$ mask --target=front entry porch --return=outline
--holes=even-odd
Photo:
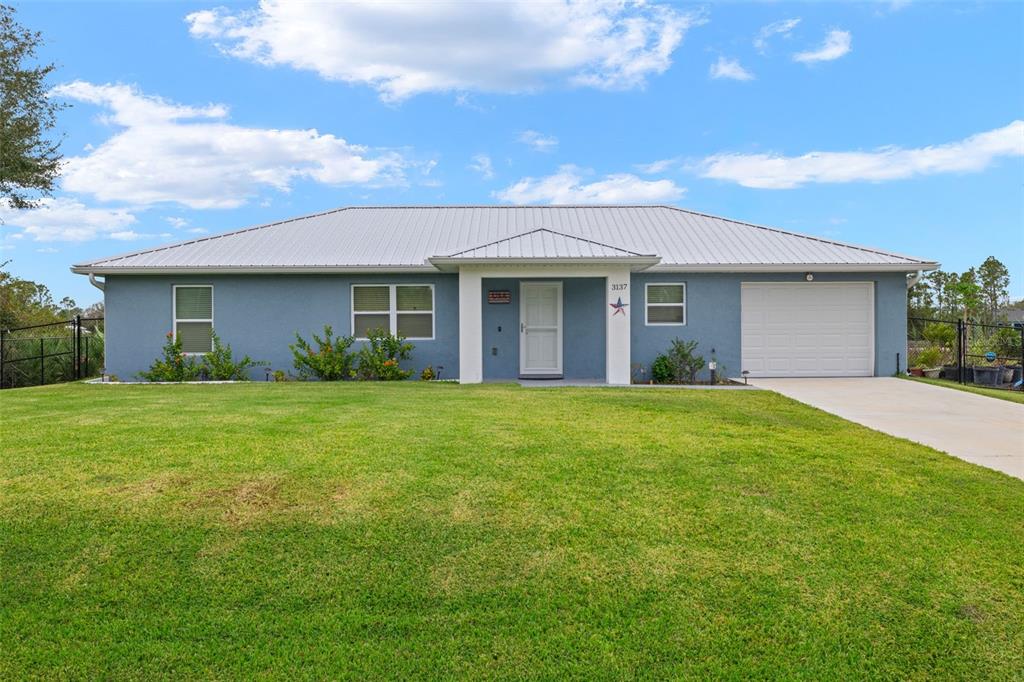
[[[502,266],[482,267],[464,266],[459,269],[460,382],[467,383],[496,380],[542,379],[625,385],[630,381],[629,267],[565,265],[561,266]]]

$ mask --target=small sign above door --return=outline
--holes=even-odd
[[[488,304],[511,304],[511,292],[508,290],[489,290],[487,296]]]

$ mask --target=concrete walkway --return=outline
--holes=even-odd
[[[750,379],[750,383],[761,388],[775,391],[799,401],[876,430],[927,445],[965,460],[1024,479],[1024,405],[949,388],[895,378],[873,378]]]

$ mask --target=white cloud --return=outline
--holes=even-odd
[[[823,61],[831,61],[839,58],[851,52],[851,32],[840,30],[831,30],[826,36],[823,43],[819,48],[794,54],[793,59],[798,62],[807,63],[813,63]]]
[[[682,13],[669,6],[638,1],[546,2],[378,2],[367,0],[338,3],[316,3],[263,0],[257,9],[233,12],[225,7],[194,12],[185,17],[192,37],[212,40],[223,53],[267,65],[284,65],[315,72],[326,79],[375,87],[383,100],[398,101],[421,93],[447,91],[529,92],[554,82],[608,89],[642,87],[649,76],[663,73],[671,64],[671,57],[689,28],[704,22],[699,14]]]
[[[747,81],[755,79],[754,75],[742,66],[737,59],[729,59],[722,56],[719,56],[716,62],[712,64],[709,70],[710,77],[714,79],[720,79],[724,78],[742,81]]]
[[[185,227],[189,224],[187,220],[183,218],[177,217],[165,217],[165,221],[173,227],[177,229],[181,229]]]
[[[555,174],[539,178],[527,177],[492,195],[499,200],[516,204],[606,204],[629,203],[656,203],[679,199],[686,191],[668,179],[647,181],[631,174],[612,174],[592,183],[584,184],[580,169],[571,165],[564,165]]]
[[[0,220],[12,227],[20,228],[27,235],[40,242],[64,241],[80,242],[92,240],[98,237],[121,239],[129,232],[128,227],[136,223],[136,218],[127,208],[98,208],[88,207],[77,200],[65,197],[42,199],[38,208],[27,210],[15,210],[7,206],[0,205]]]
[[[204,234],[208,232],[208,230],[204,228],[198,227],[193,227],[186,230],[188,233],[195,234]]]
[[[769,39],[777,35],[788,37],[791,32],[800,22],[801,18],[792,18],[771,23],[762,27],[759,31],[753,42],[754,47],[760,52],[765,52],[767,48]]]
[[[138,205],[172,202],[199,209],[238,207],[266,188],[287,192],[295,180],[307,179],[329,185],[378,185],[402,182],[404,160],[395,153],[372,154],[367,148],[353,145],[331,134],[321,134],[315,130],[249,128],[225,123],[228,112],[224,105],[186,106],[143,94],[129,85],[99,85],[78,81],[53,88],[54,95],[102,106],[107,112],[105,120],[121,129],[89,153],[68,159],[62,183],[65,190],[89,194],[103,201],[121,201]]]
[[[494,175],[493,165],[489,156],[485,154],[477,154],[472,159],[473,163],[469,164],[468,168],[478,173],[486,180],[493,179]]]
[[[558,145],[558,140],[555,136],[546,135],[534,130],[526,130],[520,134],[518,140],[536,151],[543,152],[553,151]]]
[[[153,236],[139,233],[132,230],[125,230],[109,233],[109,238],[122,241],[133,241],[147,237]]]
[[[670,168],[679,161],[678,157],[672,157],[674,158],[661,159],[645,164],[635,164],[634,167],[639,171],[645,174],[657,174],[662,173]]]
[[[42,247],[35,250],[38,253],[45,254],[49,254],[58,253],[59,251],[58,249],[51,247]]]
[[[981,171],[997,158],[1005,156],[1024,156],[1024,121],[1018,120],[1002,128],[973,135],[962,140],[941,145],[907,149],[896,147],[885,147],[865,152],[813,152],[795,157],[765,154],[719,154],[706,158],[699,167],[703,177],[732,181],[746,187],[770,189],[788,189],[811,183],[834,183],[893,180],[940,173]]]

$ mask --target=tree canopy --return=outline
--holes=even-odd
[[[50,194],[60,173],[62,156],[59,150],[60,140],[49,136],[56,123],[56,113],[65,106],[50,99],[47,95],[46,77],[56,68],[54,64],[35,64],[36,52],[42,41],[40,33],[26,29],[16,22],[13,7],[0,4],[0,200],[19,210],[38,206],[38,197]]]
[[[997,322],[1002,321],[1009,306],[1009,271],[996,257],[990,256],[977,268],[973,267],[962,273],[934,270],[924,277],[908,292],[908,315],[915,317],[934,317],[953,320],[960,318],[984,322]]]

